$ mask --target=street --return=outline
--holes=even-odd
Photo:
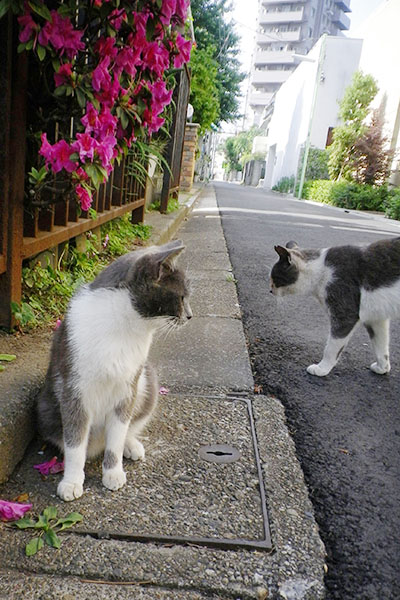
[[[306,373],[306,366],[320,360],[328,332],[328,320],[321,306],[312,298],[291,297],[279,303],[269,292],[269,270],[277,259],[273,246],[294,240],[303,248],[319,248],[336,245],[368,243],[400,234],[400,223],[383,218],[300,201],[256,188],[224,183],[214,183],[225,237],[236,281],[255,382],[262,393],[275,395],[284,405],[289,428],[294,440],[327,553],[327,600],[394,600],[399,598],[400,518],[399,502],[400,494],[399,470],[400,428],[400,323],[391,323],[391,374],[379,377],[368,369],[373,357],[367,333],[362,327],[358,329],[332,372],[325,378],[314,377]]]

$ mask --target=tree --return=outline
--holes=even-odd
[[[354,167],[354,178],[357,183],[375,185],[384,185],[390,174],[390,168],[393,157],[393,151],[387,147],[388,139],[383,136],[383,129],[384,121],[382,108],[378,108],[373,111],[370,125],[366,129],[363,135],[355,142],[353,159]]]
[[[225,16],[231,9],[228,0],[192,0],[191,5],[197,50],[211,50],[211,56],[217,64],[217,71],[215,79],[217,97],[219,106],[217,121],[233,121],[239,117],[240,82],[245,78],[245,74],[240,71],[240,63],[237,57],[239,53],[239,36],[234,29],[234,23],[225,20]],[[199,88],[202,84],[200,80],[196,87]],[[202,89],[207,89],[204,85]]]
[[[365,75],[359,71],[354,74],[352,83],[346,90],[343,98],[340,103],[340,108],[339,115],[343,124],[334,129],[333,136],[333,141],[330,147],[329,172],[331,179],[337,180],[341,178],[347,179],[351,179],[354,171],[354,160],[355,144],[364,134],[366,130],[366,126],[364,122],[368,114],[370,104],[377,93],[378,89],[375,79],[370,75]]]
[[[200,135],[204,134],[206,130],[210,129],[212,124],[217,122],[219,115],[220,108],[218,88],[216,82],[216,77],[218,69],[218,65],[213,57],[214,49],[210,46],[206,49],[193,48],[190,62],[191,68],[191,84],[190,101],[194,110],[193,121],[200,124]]]
[[[246,131],[241,132],[236,136],[227,139],[225,143],[224,149],[227,171],[238,170],[242,170],[245,164],[251,157],[251,152],[254,138],[259,134],[259,129],[255,126]]]

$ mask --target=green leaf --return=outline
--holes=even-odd
[[[24,517],[15,522],[15,526],[19,528],[19,529],[34,528],[36,523],[31,519],[27,517]]]
[[[47,545],[48,545],[55,548],[60,548],[61,543],[60,540],[55,532],[52,528],[49,528],[48,530],[44,532],[44,539]]]
[[[0,360],[9,362],[14,360],[16,359],[16,355],[6,354],[0,354]]]
[[[85,108],[86,104],[86,98],[84,93],[78,88],[74,91],[76,91],[76,94],[78,102],[81,108]]]
[[[61,85],[54,90],[54,94],[55,96],[59,96],[64,95],[67,89],[67,86],[65,85]]]
[[[7,13],[11,5],[11,0],[1,0],[0,3],[0,19]]]
[[[5,369],[5,367],[1,365],[0,366],[0,372],[4,371]]]
[[[44,508],[43,514],[47,519],[48,521],[52,519],[56,519],[57,517],[57,508],[53,506],[50,506],[45,509]]]
[[[35,554],[43,547],[44,543],[42,538],[40,537],[35,537],[27,544],[25,548],[25,552],[26,556],[32,556]]]
[[[43,61],[46,55],[46,49],[42,46],[39,44],[37,44],[37,53],[40,61]]]
[[[23,52],[25,50],[26,46],[26,44],[24,43],[20,43],[17,48],[17,52],[18,54]]]
[[[34,12],[48,21],[52,22],[52,18],[49,9],[45,6],[44,2],[37,5],[33,2],[29,2],[28,4]]]
[[[39,514],[38,520],[35,525],[35,528],[38,529],[42,528],[44,529],[48,527],[48,521],[46,516],[42,514],[40,516]]]

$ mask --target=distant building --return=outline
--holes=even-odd
[[[249,96],[249,104],[254,113],[254,124],[260,125],[263,119],[272,113],[271,102],[274,95],[288,78],[297,65],[294,54],[307,54],[324,32],[337,37],[343,31],[349,29],[350,19],[346,13],[351,12],[350,5],[350,0],[259,0],[258,30],[255,47],[251,77],[251,88]],[[263,115],[266,109],[268,114]]]
[[[276,94],[273,113],[269,125],[267,140],[268,148],[264,185],[269,190],[283,177],[297,176],[301,151],[307,143],[313,147],[324,149],[329,142],[332,129],[339,124],[338,110],[340,101],[343,97],[345,90],[351,83],[354,72],[358,69],[363,43],[361,39],[328,36],[324,34]]]

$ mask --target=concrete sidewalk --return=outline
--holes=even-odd
[[[0,487],[0,499],[11,499],[27,491],[36,516],[48,505],[56,506],[61,517],[74,510],[83,514],[83,521],[63,536],[60,550],[44,547],[35,557],[25,558],[24,547],[31,535],[0,525],[0,598],[61,600],[109,598],[160,599],[258,599],[317,600],[324,597],[324,551],[292,440],[287,431],[282,404],[276,399],[255,394],[235,285],[212,187],[205,188],[192,209],[189,201],[177,236],[178,220],[172,216],[166,233],[155,227],[153,241],[162,243],[166,236],[183,238],[187,249],[181,260],[192,282],[192,305],[194,317],[183,329],[153,344],[152,355],[161,382],[170,392],[160,397],[160,405],[144,439],[146,459],[136,463],[125,461],[128,483],[122,490],[112,493],[101,486],[101,461],[87,465],[84,496],[73,503],[65,504],[54,495],[60,475],[51,475],[43,481],[32,466],[51,457],[48,450],[38,456],[39,444],[34,440],[8,482]],[[41,381],[41,369],[31,377],[29,363],[18,361],[19,380],[14,382],[22,397],[21,382],[32,377],[24,390],[31,398]],[[48,337],[36,339],[43,347],[30,347],[31,360],[48,351]]]

